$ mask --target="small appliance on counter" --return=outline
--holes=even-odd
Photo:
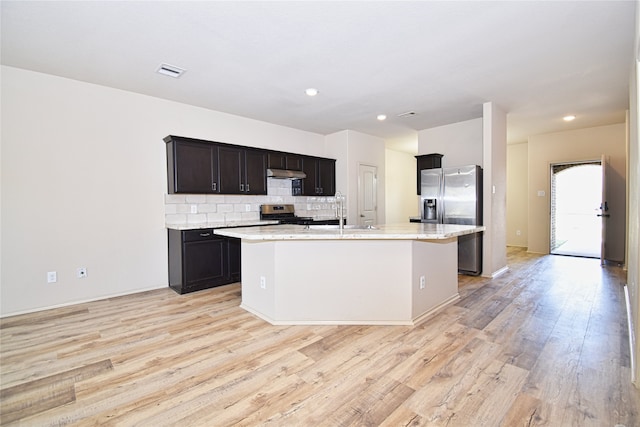
[[[421,170],[421,179],[420,222],[427,223],[474,225],[482,225],[482,167],[474,165],[457,167],[428,169]],[[458,240],[458,265],[460,273],[479,275],[482,270],[482,233],[475,233],[468,235],[460,236]]]
[[[265,204],[260,206],[260,220],[277,220],[281,224],[310,225],[337,225],[339,222],[337,218],[333,219],[317,220],[311,217],[300,217],[295,215],[295,209],[293,204]]]

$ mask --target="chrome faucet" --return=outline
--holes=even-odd
[[[339,228],[341,233],[343,232],[344,228],[344,209],[345,197],[340,191],[336,191],[335,197],[337,205],[336,210],[337,208],[337,214],[339,221]]]

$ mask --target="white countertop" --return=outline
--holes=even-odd
[[[172,224],[166,224],[167,229],[183,230],[200,229],[213,229],[235,227],[244,227],[259,226],[276,225],[280,223],[277,221],[253,220],[246,221],[215,222],[203,223]]]
[[[248,240],[258,241],[263,240],[340,240],[344,239],[363,240],[440,240],[483,231],[487,228],[483,226],[457,225],[449,224],[406,223],[390,224],[377,225],[370,229],[361,229],[345,228],[342,233],[338,229],[327,226],[312,226],[308,228],[302,225],[283,225],[264,227],[249,227],[220,229],[213,232],[216,234]]]

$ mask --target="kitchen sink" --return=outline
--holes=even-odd
[[[368,225],[344,225],[344,230],[377,230],[376,226]],[[309,225],[307,229],[314,230],[339,230],[341,226],[337,225]]]

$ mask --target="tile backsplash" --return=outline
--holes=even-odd
[[[259,220],[259,209],[261,204],[294,204],[296,216],[312,217],[320,219],[336,218],[336,208],[335,197],[313,196],[291,196],[291,180],[267,178],[267,195],[260,196],[246,195],[231,195],[165,194],[165,223],[169,225],[212,223],[221,223]]]

